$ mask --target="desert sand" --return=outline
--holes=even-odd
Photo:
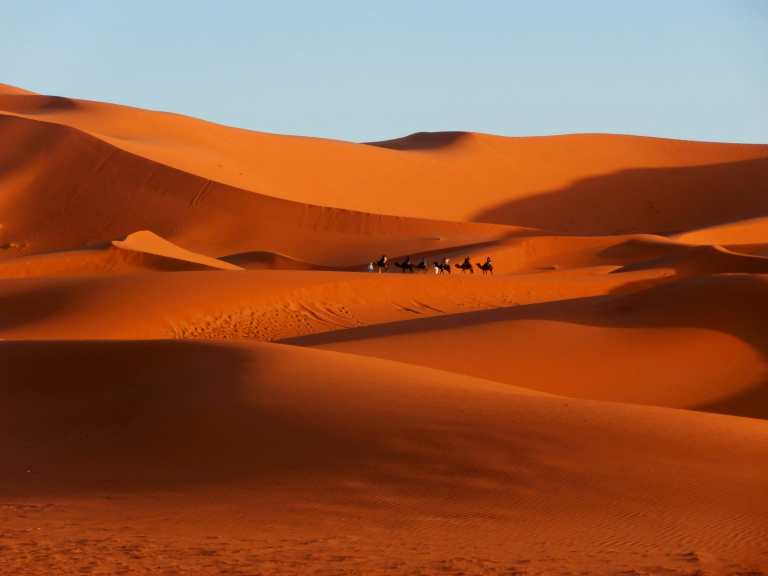
[[[693,142],[607,134],[514,138],[462,132],[419,133],[396,140],[363,144],[252,132],[167,113],[44,95],[0,84],[0,570],[3,574],[764,574],[768,563],[768,146]],[[407,273],[394,266],[406,257],[427,263],[426,273]],[[387,254],[390,272],[368,274],[365,268]],[[452,273],[437,274],[433,263],[449,258]],[[454,267],[469,256],[473,273]],[[477,268],[490,256],[493,275]]]

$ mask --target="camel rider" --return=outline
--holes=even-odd
[[[383,255],[381,260],[382,264],[386,263],[387,262],[387,258],[386,255]]]
[[[421,263],[425,268],[427,266],[427,262],[425,257],[423,257]]]
[[[410,264],[410,256],[406,256],[404,263],[404,266]]]
[[[442,265],[444,266],[448,266],[448,262],[449,262],[448,258],[444,257],[442,259]]]
[[[471,265],[470,258],[470,256],[466,256],[464,262],[465,265]]]
[[[486,264],[488,266],[492,265],[491,256],[487,257]]]

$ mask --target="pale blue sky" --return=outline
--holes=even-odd
[[[388,139],[419,131],[465,130],[515,136],[591,132],[625,133],[698,140],[768,143],[768,0],[560,1],[294,1],[76,1],[0,0],[0,81],[39,92],[175,112],[252,130],[362,141]]]

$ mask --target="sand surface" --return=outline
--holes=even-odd
[[[363,144],[249,132],[172,114],[37,94],[0,84],[0,574],[765,574],[768,562],[768,146],[706,143],[599,134],[514,138],[468,133],[420,133],[392,141]],[[407,256],[428,266],[412,274],[395,266]],[[389,273],[365,272],[386,253]],[[436,274],[435,263],[448,257],[451,273]],[[490,256],[493,275],[478,268]],[[468,256],[472,270],[456,268]]]

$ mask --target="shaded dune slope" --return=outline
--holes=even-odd
[[[764,327],[768,321],[768,276],[726,275],[687,279],[625,295],[578,299],[491,310],[357,328],[290,339],[286,343],[371,356],[452,371],[536,390],[575,397],[704,410],[768,419],[768,340]]]
[[[737,253],[718,246],[697,246],[680,250],[670,254],[626,265],[613,273],[621,273],[645,270],[668,270],[674,272],[675,278],[681,278],[711,274],[732,273],[757,274],[768,274],[768,257]]]
[[[132,526],[151,523],[178,512],[176,490],[194,484],[199,512],[189,511],[188,522],[175,526],[175,545],[158,550],[157,558],[178,551],[196,533],[200,514],[215,518],[220,536],[249,535],[252,547],[281,524],[291,536],[313,542],[313,557],[283,567],[293,573],[344,547],[346,538],[353,536],[360,568],[379,566],[373,551],[383,533],[396,528],[399,534],[386,556],[400,560],[399,570],[425,569],[424,549],[398,542],[423,542],[441,556],[477,569],[487,557],[508,570],[518,561],[569,561],[573,547],[612,552],[603,570],[616,570],[627,561],[670,569],[685,566],[691,553],[703,569],[723,568],[725,562],[756,563],[767,538],[763,451],[768,432],[765,422],[645,407],[567,400],[457,375],[367,358],[265,344],[146,342],[0,343],[0,364],[5,375],[0,386],[1,486],[5,495],[64,503],[80,494],[114,494],[111,507],[123,511],[122,530],[80,543],[98,556],[135,538]],[[34,541],[26,546],[27,558],[57,549],[70,531],[54,506],[37,513],[53,535],[45,552]],[[131,508],[146,490],[170,489],[160,510],[132,520]],[[69,511],[68,522],[82,519],[82,505]],[[336,511],[321,522],[310,510]],[[519,556],[521,544],[533,556]]]

